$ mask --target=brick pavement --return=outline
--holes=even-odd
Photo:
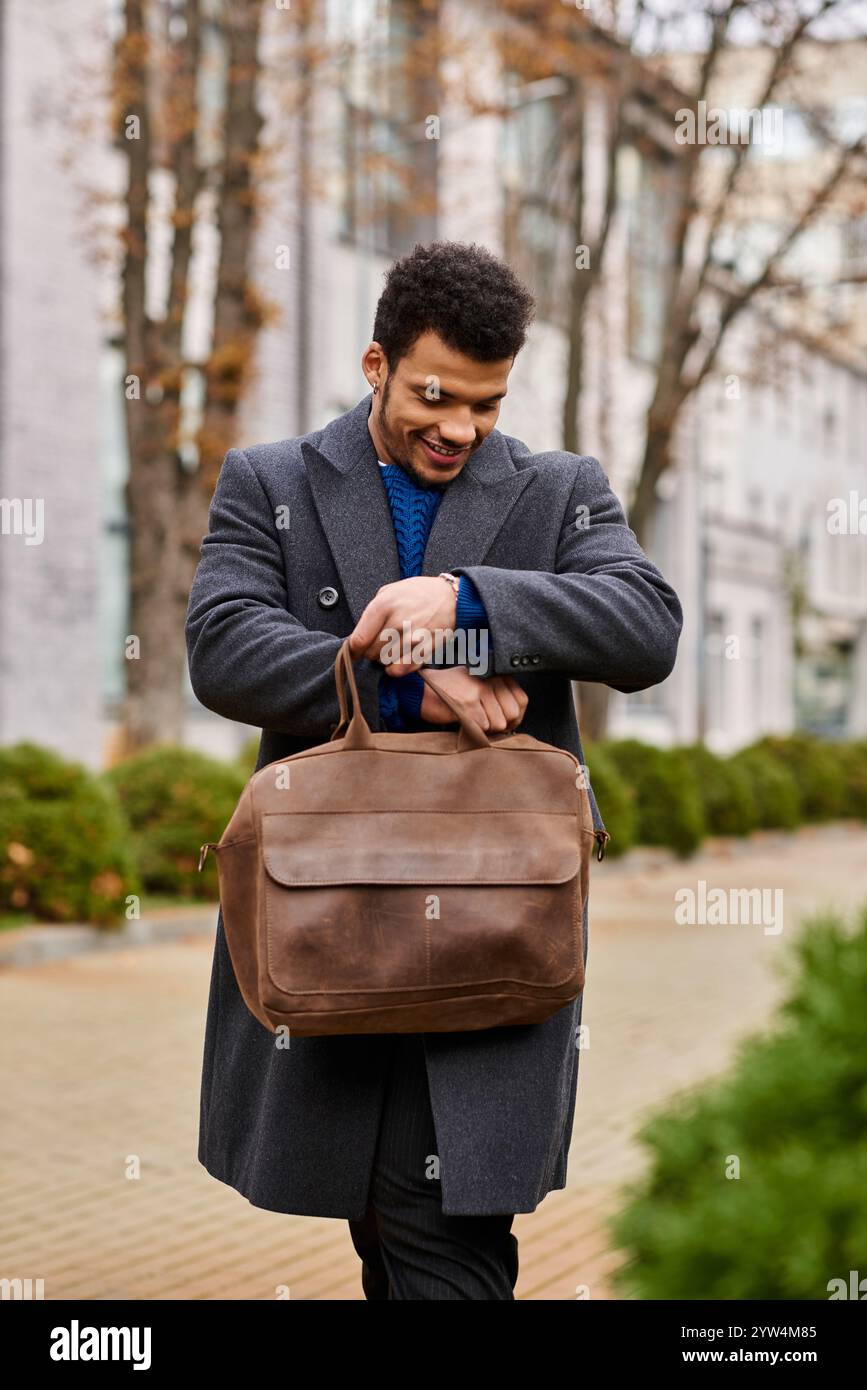
[[[343,1221],[280,1215],[257,1209],[201,1169],[196,1157],[199,1073],[212,939],[193,930],[181,939],[0,970],[0,1016],[6,1062],[0,1159],[4,1176],[1,1276],[44,1279],[46,1299],[271,1299],[282,1284],[295,1300],[360,1299],[359,1265]],[[567,1189],[548,1196],[535,1213],[515,1217],[521,1263],[517,1298],[572,1300],[579,1285],[589,1285],[593,1299],[613,1296],[607,1278],[619,1260],[606,1234],[605,1215],[617,1208],[621,1185],[641,1170],[642,1156],[632,1137],[646,1108],[726,1067],[738,1040],[765,1022],[782,986],[774,966],[796,931],[796,916],[827,901],[847,909],[867,899],[867,828],[844,825],[729,848],[723,844],[689,863],[655,863],[652,856],[593,864],[587,989],[584,1014],[590,1037],[582,1057]],[[701,878],[713,886],[785,888],[785,927],[780,936],[765,935],[760,926],[677,926],[673,919],[673,893]],[[138,1157],[140,1177],[125,1176]]]

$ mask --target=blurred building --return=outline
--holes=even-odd
[[[867,438],[867,322],[863,284],[867,270],[867,224],[862,191],[840,184],[776,266],[788,289],[763,297],[727,341],[717,381],[707,383],[693,413],[694,455],[706,511],[705,698],[700,727],[723,747],[738,746],[757,722],[772,728],[787,705],[793,723],[833,738],[867,733],[867,501],[860,530],[855,512],[865,497],[865,442]],[[867,48],[862,42],[802,40],[778,87],[774,107],[753,109],[770,71],[772,51],[756,47],[722,51],[709,90],[709,109],[752,120],[759,137],[749,150],[742,177],[742,197],[732,200],[718,233],[717,258],[748,280],[761,269],[768,249],[778,246],[809,204],[808,191],[834,172],[837,157],[819,136],[823,129],[849,145],[867,132]],[[783,603],[792,638],[780,647],[782,628],[764,608],[759,594],[769,594],[769,573],[783,577]],[[689,86],[697,76],[697,54],[659,55],[655,65]],[[719,188],[729,166],[721,151],[711,152],[710,187]],[[724,654],[730,637],[741,637],[742,666]],[[845,500],[848,521],[837,524]],[[777,693],[769,705],[769,681]]]
[[[565,98],[557,71],[525,85],[496,67],[481,8],[441,0],[438,13],[401,0],[323,0],[320,22],[341,57],[329,80],[310,78],[287,118],[284,99],[285,28],[280,10],[268,8],[263,39],[265,136],[286,152],[272,174],[257,237],[254,272],[262,293],[281,313],[258,341],[255,385],[242,411],[240,445],[305,433],[355,404],[367,390],[360,367],[384,273],[393,258],[434,237],[479,241],[506,257],[528,278],[539,300],[540,317],[514,370],[498,426],[538,450],[560,446],[565,374],[562,277],[573,270],[570,232],[551,215],[546,158]],[[801,723],[835,736],[867,732],[867,574],[864,536],[828,531],[828,499],[867,495],[867,380],[862,363],[779,326],[756,308],[743,317],[716,371],[682,414],[672,470],[662,478],[648,550],[678,591],[687,615],[676,669],[663,684],[632,696],[611,692],[611,732],[666,744],[703,738],[722,752]],[[0,535],[0,741],[30,737],[97,764],[108,747],[123,685],[126,547],[123,490],[126,463],[120,393],[122,366],[110,311],[111,278],[89,259],[78,184],[83,166],[110,190],[122,172],[109,141],[89,135],[71,168],[63,165],[64,140],[39,115],[40,96],[61,81],[89,20],[109,43],[118,8],[112,0],[82,0],[74,19],[5,0],[0,74],[3,114],[2,190],[4,218],[0,256],[7,309],[3,330],[0,495],[46,498],[45,542],[27,547],[22,535]],[[618,164],[619,199],[609,238],[602,283],[587,325],[581,451],[597,456],[625,503],[636,476],[659,344],[678,150],[672,139],[671,104],[678,91],[649,69],[628,114],[628,139]],[[478,115],[417,58],[422,25],[438,23],[471,52],[476,93],[498,98],[500,112]],[[228,754],[251,732],[203,711],[188,688],[188,742]],[[203,98],[219,111],[223,78],[218,60],[202,74]],[[207,336],[205,295],[189,331]],[[587,156],[599,164],[591,100]],[[849,255],[859,233],[850,227],[839,243]],[[45,66],[51,38],[57,68]]]
[[[104,144],[79,131],[69,108],[59,118],[55,100],[64,89],[72,65],[87,69],[89,39],[103,19],[101,0],[47,10],[18,0],[5,0],[0,6],[0,309],[0,497],[4,505],[0,550],[0,742],[31,739],[96,765],[101,759],[105,731],[107,630],[103,610],[102,564],[111,521],[104,490],[103,463],[110,442],[115,449],[114,468],[121,469],[120,439],[110,440],[104,408],[103,375],[105,329],[100,317],[100,271],[90,258],[87,201],[80,178],[81,169],[105,159]],[[44,515],[41,538],[23,527],[28,509]],[[80,167],[63,165],[77,137]]]

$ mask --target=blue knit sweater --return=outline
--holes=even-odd
[[[446,485],[419,488],[399,464],[385,464],[380,461],[379,465],[388,500],[396,537],[402,579],[420,575],[428,537]],[[383,723],[388,730],[409,731],[434,727],[421,719],[420,710],[425,684],[420,672],[412,672],[400,677],[392,677],[384,673],[380,681],[379,703]],[[455,629],[484,628],[488,626],[487,614],[476,587],[466,575],[460,577]]]

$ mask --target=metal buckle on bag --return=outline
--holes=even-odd
[[[611,837],[609,832],[597,829],[593,831],[594,836],[597,840],[598,845],[597,856],[597,862],[601,862],[604,859],[605,847]]]
[[[201,872],[203,868],[207,855],[209,849],[214,849],[218,847],[218,842],[206,842],[201,845],[198,863],[198,871]]]

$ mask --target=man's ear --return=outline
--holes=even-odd
[[[362,354],[361,361],[362,370],[372,390],[381,392],[384,388],[388,373],[387,358],[380,344],[374,340],[369,343]]]

